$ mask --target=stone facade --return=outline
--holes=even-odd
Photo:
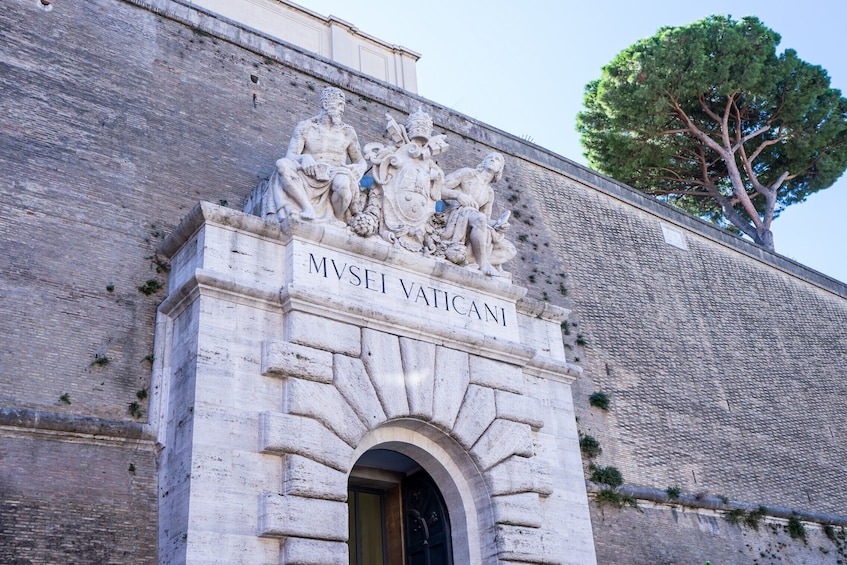
[[[642,503],[648,512],[590,507],[598,563],[613,563],[644,554],[644,563],[731,559],[748,564],[765,559],[745,546],[761,547],[771,561],[835,563],[844,556],[820,528],[843,523],[845,460],[844,416],[847,286],[735,238],[577,165],[426,100],[172,0],[54,2],[50,12],[29,0],[11,0],[0,13],[4,49],[0,50],[0,229],[5,264],[0,273],[2,420],[0,560],[6,562],[155,563],[181,550],[181,541],[156,530],[163,512],[200,534],[213,537],[215,518],[231,510],[226,499],[204,517],[190,514],[189,468],[158,477],[157,457],[188,465],[188,441],[211,442],[195,422],[219,422],[219,413],[192,414],[193,427],[162,440],[168,417],[156,388],[165,368],[184,368],[179,383],[194,383],[202,369],[231,385],[235,369],[254,372],[279,401],[247,426],[236,418],[227,431],[255,442],[221,462],[207,461],[198,483],[225,471],[270,495],[269,478],[293,495],[337,508],[344,471],[301,454],[289,452],[273,438],[289,418],[318,421],[299,401],[331,386],[327,402],[342,411],[358,382],[330,386],[329,368],[362,360],[363,332],[344,321],[292,316],[279,327],[279,315],[257,304],[270,303],[279,286],[228,311],[222,298],[196,301],[171,322],[188,337],[208,316],[261,333],[260,342],[247,344],[241,330],[231,338],[242,355],[220,360],[221,351],[187,341],[176,358],[154,350],[154,335],[176,330],[156,320],[156,306],[172,291],[146,282],[166,283],[168,263],[158,246],[200,200],[237,207],[279,159],[297,121],[312,113],[315,95],[325,85],[339,86],[349,97],[345,118],[365,141],[382,137],[384,112],[402,116],[422,106],[452,145],[438,163],[447,172],[479,162],[493,149],[505,155],[508,169],[497,185],[499,210],[514,209],[511,235],[519,254],[507,267],[531,298],[573,311],[562,328],[566,356],[585,370],[571,387],[524,375],[524,389],[483,375],[468,381],[462,403],[434,378],[431,420],[427,389],[413,388],[376,398],[400,415],[404,409],[457,445],[473,440],[474,421],[457,418],[463,402],[494,393],[494,420],[504,427],[527,426],[536,446],[563,434],[546,415],[573,410],[580,430],[597,438],[604,449],[597,463],[620,467],[627,484],[662,491],[667,487],[819,515],[808,522],[809,548],[781,534],[786,518],[774,518],[757,533],[725,522],[722,511],[682,511],[671,503]],[[502,532],[543,531],[526,508],[557,505],[540,518],[560,517],[568,540],[569,512],[583,503],[548,491],[544,468],[531,473],[528,456],[512,455],[513,473],[495,463],[485,477],[500,516],[518,520]],[[275,527],[287,509],[269,497],[243,506],[252,542],[268,555],[294,561],[306,554],[339,555],[341,541],[298,539],[280,546]],[[408,335],[397,338],[400,363],[431,359],[452,367],[469,353]],[[362,429],[327,429],[342,451],[361,433],[372,442],[400,441],[376,435],[357,413]],[[599,389],[610,395],[610,412],[589,407],[588,396]],[[334,352],[303,342],[309,332],[332,337]],[[513,421],[540,401],[545,423]],[[431,447],[439,443],[418,429],[394,430]],[[685,248],[667,242],[663,225],[679,231]],[[255,537],[262,500],[268,537]],[[204,411],[229,401],[220,396],[200,399]],[[238,293],[208,284],[203,287],[230,297]],[[167,393],[187,400],[191,393],[187,387]],[[518,551],[504,541],[496,551]]]
[[[526,290],[501,279],[408,252],[379,239],[363,239],[336,226],[291,219],[280,226],[209,203],[195,208],[166,242],[163,252],[172,257],[169,296],[161,306],[151,411],[164,449],[160,461],[159,559],[167,563],[299,563],[299,552],[314,552],[309,563],[344,563],[347,558],[347,477],[354,463],[371,448],[392,449],[413,459],[432,476],[445,497],[451,520],[454,556],[457,563],[591,563],[595,555],[569,385],[581,370],[567,362],[558,330],[567,310],[520,299]]]

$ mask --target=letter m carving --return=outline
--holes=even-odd
[[[326,278],[327,276],[326,262],[326,258],[322,257],[319,264],[312,253],[309,253],[310,258],[309,263],[309,273],[312,273],[314,267],[314,271]]]

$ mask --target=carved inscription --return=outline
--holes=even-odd
[[[476,297],[445,287],[435,286],[415,280],[409,276],[385,272],[346,260],[327,256],[318,252],[308,252],[308,274],[326,279],[334,278],[343,286],[349,286],[378,293],[396,301],[404,302],[443,313],[493,325],[508,327],[509,322],[505,307],[495,302]]]

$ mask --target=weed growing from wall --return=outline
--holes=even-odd
[[[143,284],[137,287],[138,291],[147,296],[149,296],[157,292],[163,288],[162,284],[159,280],[154,278],[155,279],[149,279]]]
[[[786,529],[792,539],[802,539],[804,543],[807,543],[807,533],[804,525],[796,515],[792,515],[789,519]]]
[[[623,478],[621,472],[616,467],[610,466],[603,467],[591,464],[589,468],[592,473],[590,477],[591,481],[608,485],[613,488],[616,488],[623,484]]]
[[[724,515],[725,520],[733,525],[737,525],[741,524],[745,515],[745,511],[740,508],[734,508],[727,511]]]
[[[136,419],[140,419],[142,417],[143,413],[141,409],[141,405],[137,402],[133,401],[128,406],[128,411],[131,416]]]
[[[604,490],[595,494],[595,502],[601,507],[608,505],[620,508],[627,506],[640,510],[636,501],[633,497],[626,496],[614,490]]]
[[[92,361],[91,366],[104,366],[110,363],[109,357],[105,354],[100,354],[98,353],[94,355],[94,361]]]
[[[745,526],[757,531],[762,520],[767,513],[767,508],[761,505],[758,509],[748,512],[744,518],[744,522]]]
[[[604,410],[608,411],[610,402],[609,398],[607,394],[601,391],[598,391],[589,396],[589,404],[594,407]]]
[[[602,453],[602,449],[598,440],[596,440],[593,436],[587,435],[582,435],[579,442],[580,448],[583,454],[590,459],[594,459]]]

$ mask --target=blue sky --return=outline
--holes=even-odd
[[[364,32],[422,54],[417,66],[419,95],[515,135],[531,138],[533,142],[572,160],[586,164],[575,128],[576,114],[581,110],[584,84],[599,77],[601,68],[625,47],[667,25],[683,25],[712,14],[729,14],[736,18],[754,14],[783,37],[779,49],[793,48],[804,61],[827,68],[834,87],[847,93],[847,60],[843,29],[847,18],[847,2],[816,0],[800,2],[750,0],[695,2],[656,0],[641,3],[621,0],[595,0],[588,2],[537,0],[510,1],[498,0],[432,0],[420,3],[380,0],[302,0],[297,3],[320,14],[337,16]],[[784,211],[773,225],[777,252],[841,281],[847,281],[847,177],[842,177],[835,185]]]

